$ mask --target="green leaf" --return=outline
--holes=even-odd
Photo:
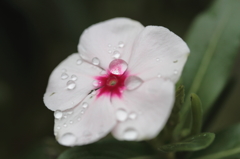
[[[121,142],[117,141],[113,140],[115,141],[107,141],[93,144],[84,146],[80,146],[71,148],[66,151],[60,155],[58,159],[109,159],[116,159],[141,158],[148,158],[150,159],[152,157],[147,157],[155,154],[155,151],[145,142]]]
[[[216,133],[216,138],[214,142],[206,149],[196,152],[195,152],[191,155],[190,159],[239,159],[240,157],[240,136],[239,138],[240,132],[240,124],[233,126],[218,133]]]
[[[192,124],[191,135],[195,135],[200,133],[201,132],[202,124],[202,106],[201,101],[197,95],[195,94],[191,94],[191,99],[192,115]]]
[[[192,92],[198,94],[202,101],[204,115],[206,115],[213,104],[223,89],[229,79],[230,74],[232,66],[238,52],[240,41],[240,17],[239,19],[240,11],[240,0],[216,0],[211,7],[197,18],[193,23],[187,36],[186,41],[189,47],[190,47],[191,53],[187,62],[184,70],[182,76],[183,83],[185,87],[186,93],[187,100]],[[183,121],[187,121],[186,115],[190,109],[190,103],[191,102],[187,101],[181,113],[182,113]],[[183,128],[184,122],[179,125],[179,130]]]
[[[183,141],[176,143],[165,145],[159,149],[165,152],[169,152],[186,151],[195,151],[206,148],[207,147],[212,143],[215,137],[216,136],[212,133],[201,133],[201,134],[193,136]]]

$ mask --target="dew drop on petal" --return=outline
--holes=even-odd
[[[58,131],[60,129],[62,128],[59,126],[57,126]]]
[[[62,125],[65,127],[67,127],[67,124],[65,123]]]
[[[80,121],[82,119],[80,117],[76,120]]]
[[[72,75],[71,78],[71,80],[76,81],[78,79],[76,75]]]
[[[133,112],[129,114],[129,118],[133,120],[137,118],[137,114]]]
[[[161,60],[158,58],[156,58],[156,61],[159,62]]]
[[[116,75],[120,75],[124,74],[124,73],[127,69],[128,65],[124,60],[120,59],[116,59],[112,61],[109,65],[109,70],[112,74]]]
[[[84,102],[82,105],[82,106],[84,109],[88,108],[88,103]]]
[[[63,115],[62,111],[58,110],[57,109],[54,113],[54,117],[57,119],[61,119]]]
[[[64,73],[62,73],[61,78],[63,80],[67,79],[68,78],[68,74]]]
[[[137,139],[138,135],[138,133],[135,129],[131,128],[129,128],[125,130],[123,136],[124,139],[129,141]]]
[[[73,121],[71,120],[68,122],[71,124],[73,124]]]
[[[117,59],[120,58],[120,52],[118,51],[114,51],[113,54],[113,58]]]
[[[101,64],[100,63],[100,60],[96,57],[95,56],[92,60],[92,64],[97,65]]]
[[[103,75],[107,74],[108,73],[104,70],[103,70],[99,73]]]
[[[84,62],[80,59],[79,58],[76,62],[77,65],[83,64],[81,63]]]
[[[108,53],[111,54],[112,52],[112,50],[108,50]]]
[[[124,44],[121,40],[118,44],[119,49],[120,48],[123,48],[124,46]]]
[[[108,43],[108,47],[111,47],[113,45],[109,44]]]
[[[118,121],[125,121],[127,119],[127,115],[128,115],[126,111],[123,109],[118,109],[116,112],[116,117]]]
[[[139,87],[143,82],[144,81],[140,78],[136,76],[130,76],[124,81],[126,82],[124,82],[127,89],[129,90],[133,90]]]
[[[92,85],[96,87],[100,86],[100,82],[96,80],[94,80],[92,84],[94,84]]]
[[[75,143],[77,139],[76,136],[71,133],[67,133],[65,134],[59,139],[59,143],[66,146],[73,146]]]
[[[157,77],[160,78],[161,76],[161,74],[158,74]]]
[[[175,75],[179,73],[178,72],[175,68],[174,73]]]
[[[70,90],[74,89],[76,87],[76,83],[72,80],[69,80],[67,83],[67,88]]]

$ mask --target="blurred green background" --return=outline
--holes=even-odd
[[[44,106],[42,98],[46,88],[49,75],[56,65],[72,53],[76,52],[79,38],[84,29],[91,25],[101,21],[116,17],[128,17],[136,20],[140,22],[144,25],[157,25],[166,27],[184,39],[190,25],[194,18],[211,4],[211,0],[124,0],[32,0],[2,0],[0,3],[0,54],[0,108],[1,112],[0,119],[1,125],[0,158],[23,158],[32,150],[34,146],[43,141],[49,141],[49,138],[54,138],[53,133],[53,113]],[[240,109],[239,104],[240,84],[239,79],[228,94],[223,94],[229,98],[216,105],[221,108],[215,118],[207,124],[206,130],[215,132],[227,126],[240,121],[239,113]],[[237,57],[235,66],[232,71],[232,77],[239,77],[240,56]],[[53,159],[58,152],[52,156]],[[62,147],[59,150],[60,153]]]

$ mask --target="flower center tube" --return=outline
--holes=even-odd
[[[128,77],[127,66],[128,66],[126,62],[125,61],[120,59],[115,59],[117,60],[114,60],[110,63],[108,72],[104,75],[95,77],[95,78],[100,84],[98,91],[97,97],[104,96],[118,97],[121,98],[122,94],[122,93],[125,89],[125,85],[124,83],[127,77]]]

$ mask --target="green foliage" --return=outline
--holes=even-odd
[[[201,133],[201,134],[193,136],[184,140],[180,142],[175,143],[162,146],[160,149],[161,150],[165,152],[169,152],[186,151],[195,151],[206,148],[207,147],[211,144],[215,137],[216,136],[212,133]]]
[[[150,148],[152,147],[144,142],[121,142],[113,140],[111,141],[107,141],[93,144],[84,146],[80,146],[71,148],[66,151],[60,155],[58,159],[94,159],[98,158],[103,159],[126,159],[130,158],[143,159],[153,159],[153,157],[149,157],[154,154],[155,154],[155,151]]]
[[[239,19],[240,11],[240,0],[216,0],[210,8],[196,19],[191,27],[186,40],[187,43],[190,48],[191,52],[182,75],[183,84],[184,84],[186,92],[186,98],[188,99],[192,93],[198,94],[202,101],[204,115],[207,114],[226,84],[229,79],[230,71],[232,67],[238,51],[240,40],[240,17]],[[177,132],[184,130],[184,127],[189,126],[188,119],[188,114],[190,110],[190,101],[186,101],[185,105],[181,111],[181,118],[182,122],[179,124]]]
[[[206,149],[196,152],[195,152],[191,155],[190,159],[239,159],[240,157],[240,136],[239,138],[240,130],[240,124],[239,124],[229,128],[218,133],[216,133],[216,138],[214,142]]]

